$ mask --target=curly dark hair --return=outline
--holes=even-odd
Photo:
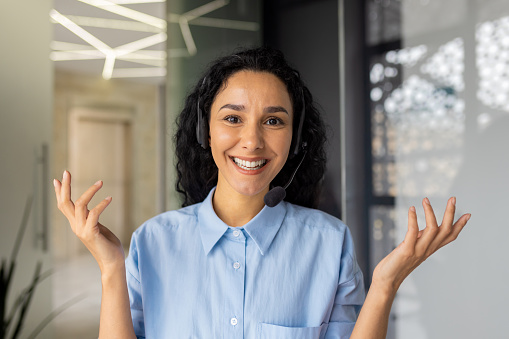
[[[183,207],[203,201],[213,187],[217,184],[218,170],[212,156],[210,148],[204,149],[197,141],[197,108],[198,102],[209,118],[212,104],[218,92],[227,81],[230,76],[240,71],[268,72],[276,76],[285,84],[291,99],[294,113],[293,124],[293,138],[296,138],[303,103],[305,107],[305,118],[302,131],[302,141],[306,143],[307,153],[300,168],[291,184],[286,191],[286,201],[306,207],[317,207],[321,181],[326,167],[326,154],[325,150],[326,134],[326,129],[319,112],[314,103],[311,93],[303,83],[298,72],[288,64],[282,52],[268,47],[260,47],[252,49],[245,49],[224,57],[220,58],[213,62],[188,95],[185,101],[185,105],[177,120],[177,131],[174,138],[176,143],[177,171],[176,190],[183,195]],[[281,170],[273,180],[271,186],[283,186],[287,183],[302,157],[302,150],[299,155],[294,157],[289,156],[287,161]],[[208,130],[208,118],[204,120]]]

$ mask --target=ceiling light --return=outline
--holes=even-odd
[[[155,27],[165,30],[166,28],[166,21],[162,19],[153,16],[125,7],[118,5],[110,1],[102,0],[79,0],[79,1],[99,8],[137,21],[142,22]]]
[[[78,16],[68,15],[67,17],[78,25],[86,27],[94,27],[112,29],[134,31],[156,33],[161,32],[161,29],[145,23],[136,21],[126,20],[109,19],[103,18],[94,17]]]
[[[179,21],[179,25],[188,51],[190,55],[194,55],[197,53],[197,49],[191,33],[190,30],[188,22],[186,18],[182,16]]]
[[[50,59],[53,61],[59,61],[82,60],[91,60],[104,59],[105,55],[99,51],[94,49],[94,50],[70,51],[54,51],[50,53]]]
[[[102,77],[107,80],[109,80],[110,79],[112,75],[115,62],[116,58],[115,53],[106,55],[106,58],[103,70]]]
[[[114,50],[116,55],[119,56],[128,54],[132,52],[146,48],[166,41],[167,35],[164,33],[160,33],[155,35],[126,44],[115,48]]]
[[[109,0],[113,3],[118,4],[138,4],[155,3],[162,3],[167,1],[165,0]]]
[[[91,45],[99,50],[106,55],[110,54],[112,52],[111,48],[91,34],[73,22],[63,15],[56,11],[57,10],[51,9],[50,14],[51,18],[65,27],[85,41]]]
[[[183,14],[181,15],[184,16],[189,21],[193,20],[194,18],[202,16],[225,6],[229,3],[229,0],[214,0],[216,1],[211,1],[211,2],[194,9]]]

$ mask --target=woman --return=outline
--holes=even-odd
[[[324,128],[309,91],[302,83],[297,72],[289,66],[280,52],[264,48],[243,51],[217,60],[204,75],[187,98],[184,109],[179,117],[176,138],[178,180],[177,188],[184,198],[183,209],[164,213],[148,221],[133,234],[129,256],[125,262],[121,243],[109,230],[98,222],[99,216],[112,200],[110,196],[89,211],[87,205],[103,183],[99,181],[91,187],[74,203],[70,199],[70,175],[66,170],[62,182],[55,180],[55,190],[59,208],[68,218],[73,230],[95,257],[101,270],[103,287],[99,338],[350,338],[385,338],[390,309],[398,287],[411,271],[438,249],[456,238],[471,215],[464,215],[454,224],[455,197],[449,200],[442,225],[438,226],[428,199],[423,200],[427,228],[419,232],[415,208],[410,207],[408,231],[403,242],[378,264],[373,274],[372,284],[365,301],[362,274],[356,262],[351,236],[346,226],[339,220],[309,207],[316,205],[320,181],[325,169]],[[287,185],[294,174],[293,182],[288,186],[286,200],[278,193],[268,193],[271,187]]]

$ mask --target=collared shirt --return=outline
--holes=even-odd
[[[134,232],[126,265],[130,305],[135,332],[138,338],[165,339],[209,338],[290,339],[349,338],[365,296],[362,274],[355,259],[353,243],[349,230],[340,220],[320,211],[283,202],[272,208],[266,206],[249,222],[242,227],[228,227],[215,213],[212,204],[213,189],[203,202],[175,211],[166,212],[148,221]]]

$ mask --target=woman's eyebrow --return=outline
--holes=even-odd
[[[219,111],[225,108],[230,109],[236,111],[243,111],[245,110],[245,106],[244,105],[226,104],[219,109]]]
[[[288,111],[283,107],[281,106],[269,106],[264,109],[264,113],[272,114],[273,113],[283,112],[289,115]],[[228,109],[236,111],[244,111],[246,106],[242,105],[230,104],[224,104],[219,110],[219,111],[223,109]]]
[[[270,107],[266,107],[264,110],[265,113],[274,113],[283,112],[289,115],[288,111],[283,107],[281,106],[268,106]]]

